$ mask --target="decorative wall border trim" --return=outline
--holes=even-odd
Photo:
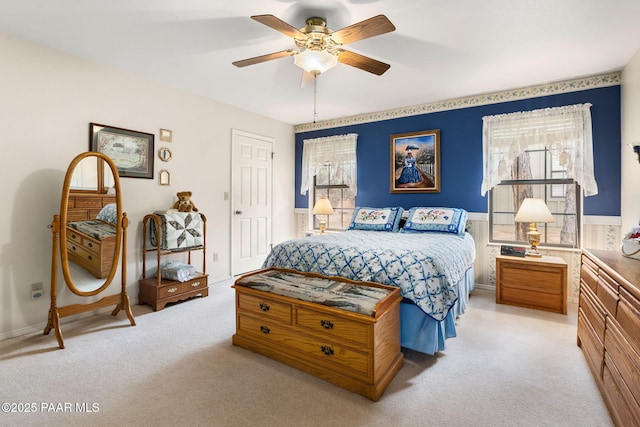
[[[460,98],[378,112],[340,118],[313,123],[302,124],[294,126],[295,133],[380,121],[443,111],[465,108],[544,96],[612,86],[621,84],[621,71],[610,73],[522,88]]]

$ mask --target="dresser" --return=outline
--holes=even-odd
[[[640,261],[624,257],[619,252],[587,249],[583,252],[582,257],[580,277],[580,291],[578,315],[577,341],[607,405],[612,418],[617,426],[640,426]]]
[[[496,260],[496,303],[513,305],[565,314],[567,313],[567,264],[562,258],[546,256],[540,257],[516,257],[497,255]]]
[[[236,331],[232,339],[233,344],[282,362],[375,401],[379,400],[393,378],[403,365],[404,359],[400,345],[400,303],[402,298],[399,289],[368,282],[356,282],[341,278],[330,278],[312,273],[302,273],[287,269],[271,268],[238,278],[234,285],[236,296]],[[376,302],[372,311],[366,314],[351,311],[346,308],[357,306],[352,301],[342,300],[329,302],[324,293],[316,295],[319,288],[330,287],[341,282],[348,288],[364,295],[383,288],[385,295]],[[309,301],[274,293],[269,280],[262,280],[261,275],[280,272],[291,273],[304,276],[285,290],[297,288]]]

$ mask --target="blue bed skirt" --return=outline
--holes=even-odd
[[[474,270],[471,266],[457,285],[457,290],[458,299],[444,320],[438,321],[429,316],[411,301],[401,303],[401,347],[432,355],[437,352],[445,349],[445,340],[456,336],[455,319],[466,311],[470,294],[475,285]]]

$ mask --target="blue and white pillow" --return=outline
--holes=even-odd
[[[399,230],[399,224],[403,211],[404,211],[402,207],[390,207],[378,208],[360,207],[355,210],[348,228],[348,230],[361,230],[384,231],[394,232]]]
[[[465,233],[466,222],[468,214],[466,210],[458,208],[436,207],[414,207],[409,210],[408,218],[401,231],[406,232],[446,232],[461,235]]]

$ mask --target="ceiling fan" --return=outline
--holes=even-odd
[[[284,57],[294,56],[294,63],[307,72],[315,76],[333,67],[339,62],[380,76],[389,69],[390,65],[368,57],[343,49],[344,45],[375,36],[394,31],[395,27],[385,15],[379,15],[336,31],[330,30],[327,26],[325,19],[317,17],[307,18],[305,27],[298,29],[272,15],[251,15],[252,19],[270,27],[294,39],[296,47],[281,51],[233,62],[235,66],[242,67]]]

